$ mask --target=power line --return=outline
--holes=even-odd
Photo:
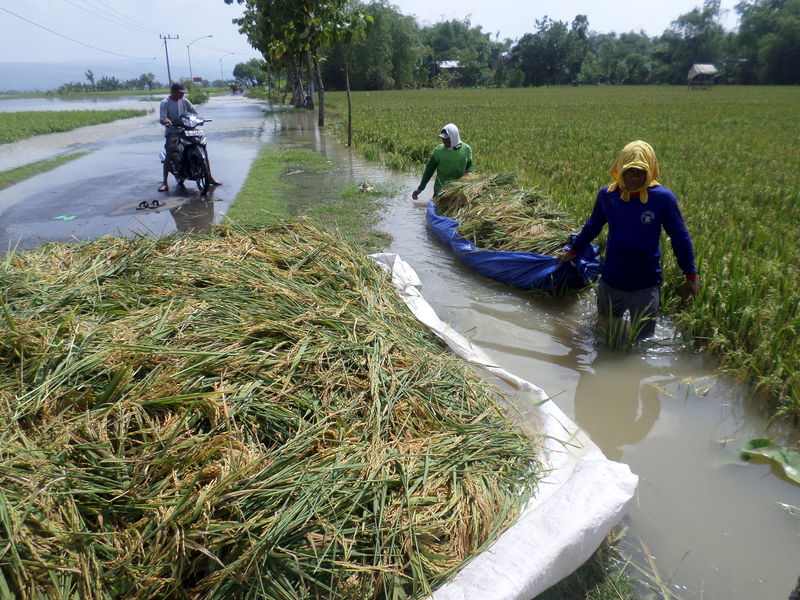
[[[32,21],[5,8],[0,5],[0,10],[1,10],[24,21],[42,29],[48,32],[85,47],[108,54],[125,58],[140,60],[156,60],[156,57],[136,57],[122,54],[96,47],[74,39]]]
[[[78,9],[83,11],[119,26],[127,28],[132,28],[128,23],[120,22],[119,18],[112,15],[104,14],[101,12],[95,12],[99,9],[90,6],[90,8],[77,4],[71,0],[63,0],[68,4]],[[141,32],[149,32],[138,25],[134,28]]]
[[[152,28],[147,25],[136,20],[110,6],[101,0],[92,0],[91,4],[89,0],[81,0],[86,4],[96,8],[112,16],[116,13],[122,21],[127,21],[131,25],[137,27],[150,33],[158,33],[158,30]]]

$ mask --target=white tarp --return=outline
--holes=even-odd
[[[594,443],[536,386],[494,365],[482,351],[440,319],[419,290],[421,284],[414,269],[395,254],[374,254],[373,258],[388,269],[405,302],[415,316],[435,333],[458,355],[470,363],[479,374],[502,389],[523,428],[544,437],[545,463],[550,470],[540,482],[537,493],[516,521],[492,545],[469,562],[455,577],[432,594],[429,600],[530,600],[576,570],[590,557],[625,513],[628,505],[633,498],[638,479],[626,465],[608,460]]]

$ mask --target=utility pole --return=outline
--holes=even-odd
[[[167,41],[173,39],[178,40],[179,36],[174,36],[169,35],[165,36],[160,34],[159,38],[164,40],[165,51],[167,68],[168,74],[168,83],[170,86],[172,82],[170,70],[168,50],[167,45]]]

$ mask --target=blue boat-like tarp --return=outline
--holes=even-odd
[[[463,262],[480,273],[508,285],[527,290],[535,289],[545,291],[564,287],[578,289],[588,285],[597,278],[599,270],[598,247],[591,243],[581,255],[559,267],[557,258],[546,255],[528,252],[481,250],[472,242],[458,234],[459,222],[436,213],[434,200],[430,200],[428,205],[427,214],[427,223],[436,236]],[[575,234],[571,234],[570,241],[574,240]]]

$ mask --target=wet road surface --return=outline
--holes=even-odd
[[[158,155],[163,147],[163,129],[158,123],[158,102],[142,103],[155,111],[145,116],[80,129],[76,131],[37,137],[20,143],[3,145],[0,170],[79,151],[90,151],[86,155],[47,172],[0,191],[0,253],[12,248],[28,249],[49,241],[70,241],[91,239],[108,234],[128,236],[136,234],[161,235],[177,230],[196,230],[218,220],[240,189],[263,142],[265,120],[264,103],[239,96],[228,95],[211,99],[208,103],[198,106],[198,113],[214,121],[205,125],[213,173],[225,184],[203,199],[193,182],[187,182],[185,190],[178,188],[170,175],[170,193],[156,192],[161,180],[161,165]],[[142,202],[152,204],[160,204],[157,208],[139,209]]]

